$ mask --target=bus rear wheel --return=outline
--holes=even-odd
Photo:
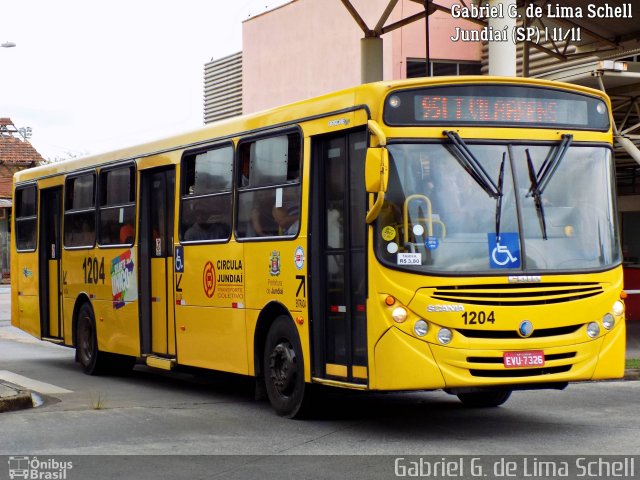
[[[106,369],[106,359],[104,353],[98,350],[96,326],[93,310],[88,303],[84,303],[80,308],[78,313],[77,330],[77,358],[84,372],[90,375],[98,375],[104,373]]]
[[[304,413],[308,398],[308,392],[305,399],[306,387],[304,377],[304,363],[298,333],[291,319],[285,316],[279,316],[272,324],[266,337],[263,364],[264,378],[267,395],[274,410],[281,416],[289,418],[301,417]]]
[[[458,398],[462,402],[464,406],[472,408],[490,408],[499,406],[505,403],[509,398],[512,392],[510,389],[500,389],[498,390],[493,390],[477,392],[463,393],[457,394]]]

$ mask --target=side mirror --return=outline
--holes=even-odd
[[[365,166],[365,186],[367,193],[373,193],[386,192],[388,182],[389,168],[389,161],[388,150],[384,147],[372,147],[367,150]]]
[[[365,220],[367,224],[372,223],[379,215],[383,204],[388,182],[389,172],[389,154],[386,145],[386,137],[383,131],[375,121],[369,119],[368,124],[368,129],[378,141],[378,146],[368,148],[365,163],[365,188],[368,193],[377,194],[375,201],[370,207]]]

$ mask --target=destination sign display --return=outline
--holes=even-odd
[[[385,123],[394,126],[429,125],[480,125],[519,126],[608,130],[609,126],[609,117],[606,105],[601,99],[582,94],[537,87],[527,87],[511,85],[457,85],[449,87],[437,87],[395,92],[387,98],[384,115]]]

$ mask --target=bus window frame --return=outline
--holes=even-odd
[[[96,248],[97,242],[97,188],[98,190],[97,179],[98,173],[96,168],[92,168],[71,173],[64,178],[63,209],[63,216],[62,241],[64,250],[84,250]],[[88,245],[67,246],[66,241],[67,217],[67,213],[74,214],[91,212],[93,209],[94,220],[93,243]],[[67,209],[67,190],[69,182],[74,179],[84,176],[90,174],[92,175],[94,183],[93,208],[73,209]]]
[[[234,207],[233,230],[234,237],[239,243],[252,242],[275,241],[289,241],[297,239],[301,232],[302,228],[303,183],[304,161],[304,132],[300,124],[294,124],[292,125],[285,125],[276,130],[271,129],[265,132],[250,134],[239,139],[236,146],[235,159],[236,170],[234,180]],[[239,195],[244,192],[256,192],[290,187],[298,187],[300,191],[298,201],[298,207],[299,211],[297,232],[293,235],[239,236],[238,231]],[[299,173],[297,182],[273,184],[255,187],[241,187],[242,173],[242,166],[241,149],[242,145],[260,140],[282,136],[286,136],[290,134],[294,134],[298,135],[300,143],[299,148]]]
[[[178,240],[181,245],[222,244],[230,242],[232,234],[236,233],[234,223],[236,206],[235,182],[237,166],[236,162],[237,154],[237,148],[232,139],[230,138],[213,143],[188,150],[183,151],[179,166],[180,166],[180,183],[179,188],[177,229],[178,227]],[[185,240],[183,237],[185,232],[182,231],[183,206],[184,200],[190,200],[222,196],[224,195],[231,195],[231,204],[232,210],[229,218],[230,226],[229,232],[226,238],[217,239],[195,240]],[[232,174],[230,190],[226,191],[189,196],[185,194],[187,178],[185,174],[186,170],[185,165],[188,160],[200,154],[227,147],[231,147],[232,151]]]
[[[17,204],[14,204],[13,225],[15,234],[16,248],[16,252],[21,253],[31,253],[37,251],[39,230],[39,216],[40,190],[37,182],[31,182],[19,185],[16,185],[14,193],[14,199],[17,199],[17,195],[19,191],[28,189],[29,188],[35,188],[35,215],[24,217],[18,217],[17,214],[18,211]],[[34,247],[31,249],[22,249],[18,248],[17,237],[17,221],[35,221],[35,238]]]
[[[135,244],[135,237],[137,233],[137,198],[138,194],[137,175],[137,168],[135,160],[126,160],[128,161],[106,166],[97,172],[97,182],[95,187],[96,191],[95,207],[96,211],[96,237],[94,245],[102,249],[110,249],[115,248],[130,247]],[[105,210],[122,207],[130,207],[134,206],[134,235],[131,243],[115,243],[104,244],[100,242],[101,234],[101,218],[102,210]],[[132,168],[132,177],[134,193],[134,198],[132,202],[124,204],[118,204],[101,206],[100,202],[102,191],[101,177],[103,173],[122,168],[127,167]],[[79,247],[70,247],[74,249]]]

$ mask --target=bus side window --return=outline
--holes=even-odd
[[[16,247],[18,251],[31,251],[35,250],[36,246],[37,218],[37,190],[35,185],[17,189],[15,193],[15,199],[16,213],[15,218],[16,240]]]
[[[95,173],[89,173],[67,179],[65,183],[65,202],[64,225],[64,245],[67,247],[81,247],[92,248],[95,244],[96,221],[95,200],[96,194]]]
[[[239,147],[239,177],[238,182],[237,237],[242,238],[285,236],[295,236],[299,231],[301,191],[300,187],[301,141],[298,132],[241,143]]]
[[[100,171],[99,180],[100,191],[99,214],[99,245],[132,245],[135,237],[135,168],[131,165]]]
[[[232,205],[233,157],[233,147],[229,144],[206,151],[193,154],[187,154],[183,160],[182,166],[183,178],[181,193],[180,226],[180,239],[185,242],[226,240],[230,238],[231,228]]]

